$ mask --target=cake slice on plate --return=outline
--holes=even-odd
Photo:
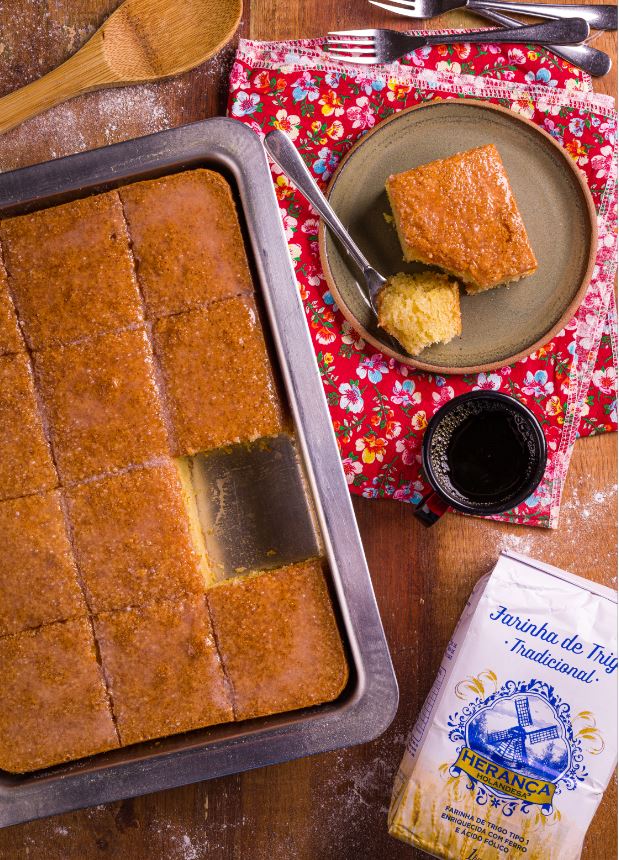
[[[467,293],[476,293],[524,278],[536,271],[537,263],[500,156],[494,145],[490,144],[437,160],[389,177],[386,187],[405,261],[416,261],[439,267],[462,282]]]
[[[440,342],[444,343],[461,334],[460,300],[458,284],[446,275],[429,270],[413,274],[400,273],[390,278],[377,295],[378,324],[396,338],[409,354],[416,355],[429,345]]]

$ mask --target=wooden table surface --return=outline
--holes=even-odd
[[[399,712],[389,731],[372,744],[14,827],[0,832],[0,860],[98,858],[134,858],[138,860],[233,860],[375,860],[426,857],[389,837],[386,830],[387,803],[406,735],[428,693],[454,625],[475,581],[492,567],[501,548],[510,548],[616,587],[616,438],[608,435],[577,443],[564,494],[560,527],[555,532],[450,516],[428,531],[414,519],[410,507],[396,502],[355,500],[355,508],[401,692]],[[223,113],[234,44],[217,57],[189,74],[162,84],[87,95],[58,108],[4,136],[0,148],[1,171]],[[113,0],[0,0],[0,96],[30,81],[69,57],[120,2]],[[240,34],[259,40],[319,36],[328,30],[381,25],[404,27],[404,23],[359,0],[246,0]],[[585,860],[616,859],[616,781],[612,783],[590,829],[583,854]],[[435,21],[435,26],[471,25],[477,18],[456,12]],[[596,34],[595,44],[616,58],[616,34]],[[615,72],[594,83],[597,90],[617,96]]]

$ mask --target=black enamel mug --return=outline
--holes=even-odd
[[[422,463],[425,476],[432,489],[415,508],[415,515],[427,525],[432,525],[450,508],[472,515],[486,516],[509,511],[530,496],[540,483],[546,467],[547,447],[542,427],[532,411],[511,396],[496,391],[473,391],[456,397],[438,410],[429,423],[424,436],[422,448]]]

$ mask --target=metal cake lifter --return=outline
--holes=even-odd
[[[332,208],[310,173],[307,167],[288,136],[280,130],[274,130],[265,136],[264,145],[272,159],[283,171],[299,191],[319,213],[363,275],[366,291],[361,290],[361,294],[368,306],[377,316],[376,300],[378,293],[387,280],[384,276],[374,269],[356,244]],[[398,349],[402,348],[398,343]]]

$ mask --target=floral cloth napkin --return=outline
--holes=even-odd
[[[456,394],[479,389],[501,390],[518,398],[532,409],[544,427],[549,449],[548,467],[537,491],[514,510],[495,519],[537,526],[557,527],[562,487],[576,437],[616,429],[616,320],[613,292],[617,238],[616,161],[617,125],[613,99],[593,92],[589,77],[543,49],[532,46],[494,45],[489,31],[488,44],[427,47],[388,67],[360,67],[334,61],[322,52],[320,41],[262,42],[241,41],[230,79],[229,114],[262,134],[279,127],[289,134],[320,184],[325,186],[342,156],[360,136],[390,114],[410,106],[437,99],[472,97],[504,106],[534,121],[561,143],[585,174],[598,212],[599,242],[593,278],[579,311],[553,341],[524,360],[495,372],[444,377],[415,371],[375,351],[345,322],[326,286],[319,259],[316,214],[276,168],[273,173],[283,221],[350,490],[369,498],[386,497],[416,503],[428,489],[420,472],[420,446],[425,427],[436,410]]]

